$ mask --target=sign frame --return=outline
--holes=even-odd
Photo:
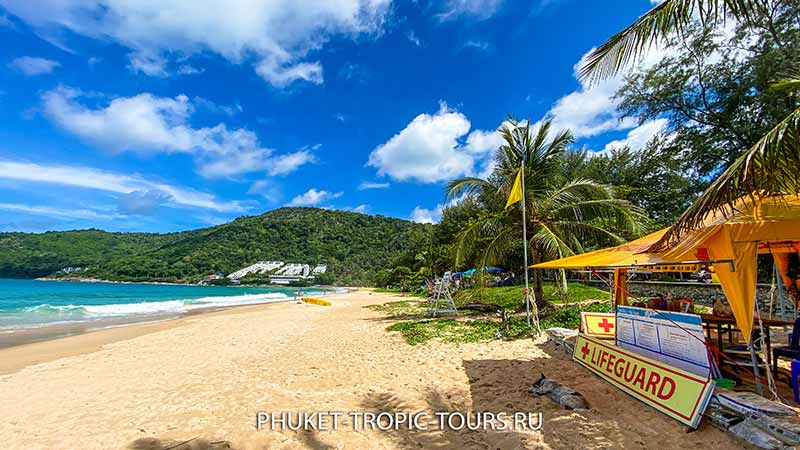
[[[711,372],[711,364],[705,342],[705,336],[701,317],[695,314],[669,311],[654,310],[624,305],[618,305],[616,312],[616,346],[671,366],[702,376]]]
[[[607,382],[640,401],[677,421],[694,428],[698,426],[704,412],[714,392],[715,382],[707,376],[702,377],[690,372],[677,368],[618,347],[606,341],[579,333],[572,359]],[[680,393],[691,396],[670,404],[667,400]],[[614,374],[621,360],[628,363],[623,374]],[[632,376],[630,381],[626,380],[628,366],[634,363],[635,380]],[[668,379],[672,385],[667,397],[664,391]],[[614,371],[607,370],[615,359]],[[641,379],[641,389],[637,389],[636,384]],[[653,391],[651,396],[649,391],[651,386]],[[661,386],[655,386],[661,381]]]
[[[606,313],[581,311],[581,329],[583,333],[589,336],[605,339],[616,339],[616,313]],[[605,319],[605,322],[595,323],[595,321],[601,321]],[[605,325],[610,325],[610,327],[604,326]]]

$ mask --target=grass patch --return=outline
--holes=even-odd
[[[399,322],[388,327],[387,331],[400,333],[409,345],[417,345],[435,339],[448,343],[469,343],[484,342],[496,339],[500,337],[508,339],[516,339],[532,335],[524,318],[511,318],[508,332],[499,321],[483,320],[467,320],[463,321],[452,319],[435,319]]]
[[[397,319],[401,321],[388,326],[387,331],[400,333],[407,343],[414,345],[421,344],[434,339],[442,342],[455,344],[484,342],[499,339],[518,339],[532,336],[532,331],[528,328],[526,318],[519,315],[511,317],[505,325],[495,313],[482,313],[464,310],[459,312],[459,319],[449,317],[420,319],[428,314],[428,301],[422,300],[410,299],[366,307],[386,315],[388,319]],[[570,283],[567,298],[562,300],[557,294],[553,285],[545,286],[545,296],[556,306],[549,311],[542,311],[543,318],[540,323],[542,330],[553,327],[578,328],[581,311],[607,312],[611,310],[606,291],[577,283]],[[461,290],[453,296],[457,306],[473,303],[495,304],[506,310],[514,311],[522,304],[523,290],[521,286]],[[586,302],[592,300],[600,300],[604,302],[599,304],[562,306],[560,304]]]
[[[399,289],[383,288],[374,288],[373,292],[382,293],[386,293],[401,296],[421,298],[427,298],[428,294],[427,291],[423,290],[411,292],[409,291],[403,291]]]
[[[515,309],[523,304],[523,286],[512,286],[508,287],[474,288],[457,292],[454,297],[457,306],[472,303],[480,303],[495,304],[505,309]],[[559,296],[554,285],[548,283],[543,286],[545,299],[553,303],[574,303],[595,300],[607,301],[609,297],[608,292],[597,288],[579,283],[571,282],[568,286],[567,296],[563,299]]]
[[[394,318],[412,316],[423,315],[427,314],[427,302],[423,300],[405,300],[401,301],[391,302],[375,305],[369,305],[365,308],[379,312],[385,315],[389,318]]]
[[[574,306],[564,307],[555,309],[552,314],[544,318],[540,322],[540,326],[543,331],[548,328],[557,327],[576,329],[580,324],[580,311],[601,312],[611,312],[611,307],[610,303],[601,303],[578,307]]]

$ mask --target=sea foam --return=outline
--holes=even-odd
[[[0,328],[14,328],[34,326],[41,326],[57,323],[84,322],[128,317],[171,316],[183,314],[195,310],[206,308],[218,308],[234,306],[270,303],[289,300],[291,298],[283,293],[268,293],[264,294],[249,294],[229,296],[212,296],[190,299],[95,305],[58,305],[42,304],[0,314]]]

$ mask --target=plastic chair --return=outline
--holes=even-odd
[[[792,331],[789,337],[789,345],[787,346],[776,347],[772,349],[772,357],[773,373],[777,373],[778,367],[778,359],[782,357],[796,360],[800,359],[800,318],[797,318],[794,323]]]
[[[800,403],[800,399],[798,395],[798,377],[800,377],[800,360],[793,360],[791,363],[791,378],[792,378],[791,382],[793,390],[794,395],[794,399],[796,403]]]

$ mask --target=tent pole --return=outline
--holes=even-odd
[[[756,389],[758,394],[763,396],[763,388],[760,379],[760,372],[753,340],[751,335],[749,342],[750,351],[751,355],[751,359],[753,366],[753,370],[755,378]]]
[[[780,316],[782,320],[786,320],[786,298],[784,289],[785,289],[783,282],[782,275],[777,265],[777,263],[773,262],[773,268],[774,276],[776,281],[778,298],[778,302],[780,310]]]
[[[751,329],[751,334],[748,339],[753,367],[753,372],[755,377],[755,381],[757,392],[759,395],[763,396],[763,388],[760,379],[760,372],[758,364],[758,360],[755,349],[752,330]],[[758,309],[757,288],[754,293],[754,314],[758,314]],[[757,271],[758,262],[757,253],[758,243],[756,243],[756,253],[755,257],[756,275]],[[760,329],[760,333],[762,333],[761,338],[763,341],[763,329]],[[756,282],[757,284],[757,277]]]

